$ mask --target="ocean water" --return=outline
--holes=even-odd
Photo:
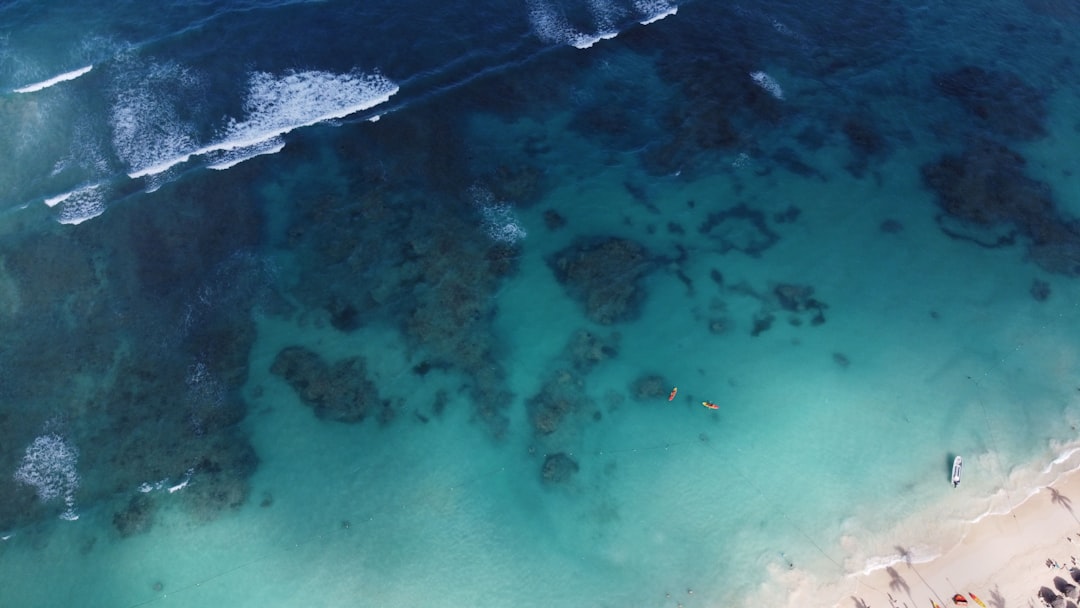
[[[0,6],[0,294],[0,606],[282,606],[577,607],[852,606],[859,592],[849,575],[945,552],[986,514],[1005,511],[1080,463],[1080,188],[1077,55],[1080,9],[1056,0],[979,3],[720,3],[660,0],[524,0],[492,3],[368,2],[7,2]],[[966,462],[959,488],[948,481],[956,454]]]

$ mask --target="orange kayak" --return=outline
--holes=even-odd
[[[968,604],[967,599],[961,594],[957,593],[951,598],[956,605],[965,606]]]
[[[719,407],[718,405],[712,402],[707,401],[703,401],[702,404],[704,407],[715,410]]]
[[[979,598],[974,594],[969,592],[968,595],[980,606],[984,608],[986,608],[986,604]]]
[[[669,394],[668,401],[671,402],[675,397],[678,391],[678,387],[674,387]]]

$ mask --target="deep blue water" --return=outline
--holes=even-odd
[[[376,2],[3,3],[0,9],[0,370],[0,605],[369,606],[727,606],[798,602],[845,575],[898,561],[897,545],[924,557],[945,551],[979,515],[1011,506],[1071,464],[1080,409],[1076,396],[1080,215],[1075,114],[1080,104],[1075,61],[1080,12],[1073,3],[1037,0],[959,7],[943,3],[855,2],[672,3],[665,0],[524,0],[486,3]],[[969,464],[963,494],[945,484],[955,452]]]

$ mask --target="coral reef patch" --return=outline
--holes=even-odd
[[[541,477],[544,482],[550,484],[558,484],[568,482],[574,474],[578,472],[579,468],[579,464],[572,458],[564,452],[560,452],[548,455],[545,459],[541,469]]]
[[[943,93],[959,102],[980,128],[1008,137],[1023,140],[1035,139],[1046,135],[1045,122],[1047,113],[1045,108],[1044,93],[1023,81],[1018,75],[1008,71],[990,70],[970,65],[934,75],[934,82]]]
[[[647,249],[635,241],[619,237],[606,237],[598,238],[580,237],[567,247],[557,252],[548,259],[548,264],[570,296],[584,306],[586,316],[593,321],[605,325],[632,320],[638,316],[646,295],[644,279],[655,266]]]
[[[565,363],[547,374],[538,393],[527,400],[526,405],[530,421],[535,431],[541,435],[550,435],[560,429],[566,419],[575,413],[587,411],[595,404],[585,391],[585,379],[595,366],[618,355],[619,334],[614,334],[606,338],[585,330],[578,330],[571,337],[560,358]]]
[[[313,409],[316,416],[323,419],[349,423],[359,422],[372,415],[376,415],[381,419],[388,419],[383,410],[391,408],[389,401],[380,398],[377,387],[367,374],[365,360],[361,357],[350,357],[330,364],[317,353],[302,346],[291,346],[283,349],[277,354],[270,369],[271,373],[281,378],[292,387],[302,402]]]
[[[698,229],[699,233],[708,237],[710,242],[723,254],[733,250],[740,251],[752,257],[760,257],[762,253],[777,243],[781,237],[769,227],[765,214],[744,204],[739,204],[726,210],[710,213]]]
[[[148,532],[153,525],[153,515],[157,507],[155,502],[147,493],[141,493],[133,495],[124,508],[114,513],[113,524],[121,537],[128,537]]]
[[[334,139],[330,145],[356,154],[342,155],[342,166],[321,166],[319,175],[283,173],[280,184],[289,213],[282,243],[302,267],[319,268],[320,272],[304,273],[288,290],[306,311],[322,311],[330,324],[346,332],[371,326],[395,328],[408,348],[408,357],[418,369],[438,369],[460,375],[475,410],[475,419],[488,426],[494,436],[501,436],[509,425],[505,412],[512,400],[503,368],[497,332],[491,328],[498,301],[493,297],[505,279],[515,273],[523,231],[514,230],[510,196],[534,198],[542,185],[536,172],[514,162],[504,167],[470,168],[454,109],[440,106],[437,110],[420,107],[404,116],[389,116],[375,124],[357,139]],[[318,149],[293,151],[310,159],[314,166],[319,164]]]
[[[78,508],[129,500],[142,484],[177,478],[192,470],[193,483],[175,498],[188,511],[199,509],[193,489],[213,493],[228,485],[242,501],[257,460],[246,435],[237,430],[248,409],[239,392],[247,377],[247,360],[254,338],[251,309],[274,304],[267,262],[251,252],[260,245],[262,218],[246,185],[252,180],[240,166],[228,179],[216,172],[170,184],[134,203],[111,207],[106,218],[72,226],[48,226],[8,237],[0,247],[0,280],[5,286],[0,303],[0,326],[7,346],[0,354],[0,363],[9,375],[0,390],[4,403],[20,405],[0,413],[0,469],[16,471],[23,448],[40,436],[60,435],[78,452]],[[0,529],[57,516],[58,502],[38,500],[32,488],[5,474],[0,479]],[[118,529],[121,533],[142,530],[136,516],[146,510],[140,501],[119,510]],[[198,465],[210,461],[229,463],[242,460],[248,465],[211,474]],[[200,519],[216,515],[203,510]]]
[[[632,382],[630,386],[630,394],[635,400],[642,401],[651,401],[667,396],[671,388],[670,383],[662,376],[658,374],[647,374],[639,377]]]
[[[936,193],[936,201],[944,214],[938,216],[939,227],[950,237],[972,241],[985,246],[1012,245],[1016,236],[1024,237],[1029,258],[1047,272],[1069,276],[1080,276],[1080,221],[1065,217],[1056,207],[1049,186],[1030,177],[1024,172],[1025,160],[1020,154],[995,141],[979,140],[969,144],[960,154],[945,154],[938,161],[924,165],[921,170],[924,183]]]

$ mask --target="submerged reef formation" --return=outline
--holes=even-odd
[[[798,313],[808,312],[811,316],[811,324],[816,325],[824,323],[824,311],[827,305],[813,297],[814,290],[813,286],[782,283],[775,286],[772,292],[775,296],[777,301],[782,309],[789,312]]]
[[[279,184],[289,215],[282,245],[290,251],[300,268],[319,268],[318,272],[302,273],[289,292],[307,311],[322,311],[333,326],[344,332],[370,326],[395,327],[409,349],[410,360],[460,376],[461,387],[472,399],[476,417],[498,438],[508,426],[505,410],[513,400],[505,378],[497,332],[492,328],[497,302],[493,297],[505,278],[516,272],[521,231],[512,229],[514,201],[505,202],[503,195],[535,196],[540,184],[532,171],[512,169],[484,176],[474,174],[468,164],[461,124],[467,123],[448,105],[385,117],[354,140],[333,132],[341,166],[319,165],[319,149],[295,148],[291,168],[307,161],[324,172],[283,171]]]
[[[582,411],[593,403],[584,391],[584,378],[582,374],[572,369],[561,369],[547,376],[538,393],[527,401],[532,426],[540,434],[546,435],[556,432],[565,418],[575,412]]]
[[[653,113],[662,129],[640,155],[646,170],[657,175],[691,175],[739,152],[769,157],[797,173],[819,178],[823,175],[789,152],[760,154],[771,131],[799,114],[799,87],[791,87],[785,73],[825,82],[838,78],[850,83],[862,78],[883,63],[896,60],[895,50],[910,33],[905,5],[891,1],[866,5],[818,6],[812,19],[801,18],[794,12],[747,5],[718,3],[694,7],[695,19],[677,20],[647,33],[631,30],[616,39],[638,53],[656,55],[657,77],[669,86],[672,93],[663,97]],[[844,126],[857,158],[848,169],[861,175],[875,155],[881,155],[880,138],[866,130],[867,122]],[[838,132],[842,118],[821,121],[820,132]],[[836,88],[836,107],[850,108],[853,100]],[[842,33],[827,24],[846,23]],[[598,131],[608,124],[597,120]],[[807,89],[815,87],[800,78]]]
[[[9,235],[0,246],[0,328],[6,338],[0,361],[7,375],[0,396],[8,406],[0,410],[0,472],[0,530],[47,517],[77,517],[79,509],[101,505],[129,515],[117,517],[118,530],[125,534],[141,528],[132,515],[149,512],[150,506],[128,509],[141,484],[180,479],[189,471],[193,483],[174,494],[176,501],[203,520],[242,503],[258,459],[238,425],[247,411],[239,390],[247,378],[247,359],[254,337],[251,309],[270,302],[266,263],[249,252],[259,244],[262,220],[246,187],[251,178],[242,168],[226,176],[215,172],[168,185],[138,201],[111,207],[106,215],[76,226],[49,225],[21,235]],[[37,465],[20,467],[26,446],[43,445],[43,438],[55,438],[51,455],[73,466],[56,470],[63,486],[38,488],[26,482]],[[49,501],[54,488],[61,493]]]
[[[1023,140],[1035,139],[1046,135],[1044,124],[1046,119],[1045,93],[1029,85],[1013,72],[986,69],[970,65],[933,75],[934,83],[943,93],[959,102],[981,128],[1008,137]]]
[[[544,482],[553,484],[564,483],[568,481],[580,468],[578,463],[572,458],[564,452],[557,452],[546,457],[541,469],[541,477]]]
[[[879,162],[888,156],[890,149],[887,137],[880,131],[879,119],[861,112],[844,117],[841,130],[845,136],[852,155],[852,160],[844,166],[854,177],[863,177],[872,162]]]
[[[313,351],[300,346],[291,346],[283,349],[278,353],[270,369],[271,373],[281,378],[293,388],[305,405],[312,407],[317,417],[342,422],[359,422],[374,413],[381,421],[389,421],[394,415],[389,401],[380,398],[377,387],[367,375],[365,362],[362,357],[350,357],[330,364]]]
[[[113,524],[121,537],[128,537],[148,532],[153,524],[153,515],[157,507],[153,499],[146,493],[138,493],[132,497],[124,508],[114,513]]]
[[[1018,236],[1024,238],[1029,258],[1047,272],[1069,276],[1080,276],[1080,222],[1062,215],[1055,205],[1049,186],[1026,175],[1024,171],[1025,159],[1018,153],[997,142],[986,140],[970,142],[960,154],[945,154],[938,161],[922,166],[924,184],[936,193],[936,200],[943,213],[938,216],[938,224],[949,237],[971,241],[986,247],[1012,245]]]
[[[756,337],[773,328],[778,316],[785,313],[789,326],[797,327],[805,325],[818,326],[826,322],[825,312],[828,308],[827,304],[815,296],[815,289],[812,285],[781,282],[773,282],[764,290],[756,288],[744,281],[731,284],[725,283],[720,273],[714,270],[713,278],[722,293],[735,296],[749,298],[757,302],[759,307],[752,317],[750,334]],[[721,335],[731,330],[735,323],[726,315],[727,304],[722,300],[714,302],[712,306],[713,313],[722,315],[710,318],[708,328],[711,333]]]
[[[646,295],[644,279],[654,266],[647,249],[635,241],[619,237],[603,237],[599,238],[579,237],[570,245],[552,255],[547,261],[560,284],[564,286],[569,295],[584,306],[586,316],[593,321],[605,325],[632,320],[638,316]]]
[[[592,409],[594,403],[584,389],[586,376],[599,364],[618,355],[619,334],[604,337],[585,330],[579,330],[573,334],[559,359],[563,363],[547,374],[538,393],[527,400],[526,405],[530,421],[535,431],[541,435],[550,435],[558,431],[568,417]]]
[[[733,250],[740,251],[752,257],[760,257],[763,252],[779,242],[779,235],[769,227],[765,214],[744,204],[740,204],[723,211],[710,213],[698,229],[699,233],[707,237],[711,243],[723,254]]]
[[[642,401],[651,401],[668,395],[672,385],[662,376],[658,374],[647,374],[639,377],[630,384],[630,394],[635,400]]]

